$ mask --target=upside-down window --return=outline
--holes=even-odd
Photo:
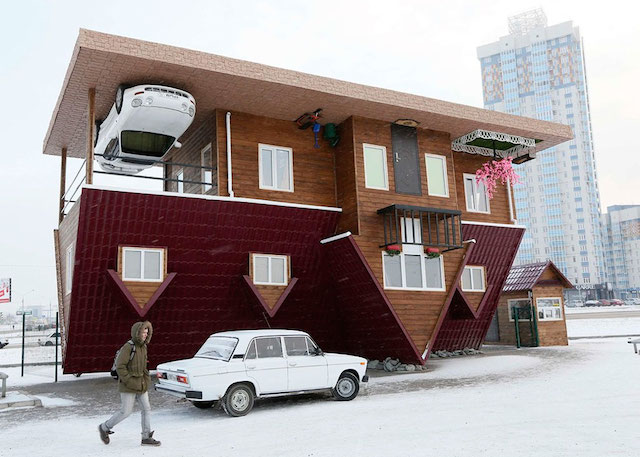
[[[484,267],[480,266],[465,266],[462,276],[461,281],[463,291],[476,292],[481,292],[485,291],[485,274]]]
[[[129,247],[122,247],[122,277],[123,281],[161,282],[164,278],[165,270],[164,263],[165,253],[164,249]]]
[[[383,190],[389,190],[387,164],[387,154],[385,146],[380,146],[368,144],[363,144],[364,165],[365,175],[365,185],[367,188]]]
[[[184,193],[184,172],[182,169],[177,173],[176,177],[177,181],[177,192],[180,193]]]
[[[536,301],[538,320],[562,320],[562,302],[561,298],[557,297],[551,298],[537,298]]]
[[[252,265],[253,283],[257,285],[272,285],[283,286],[288,284],[289,277],[288,260],[287,256],[278,255],[252,254]]]
[[[383,252],[383,268],[385,289],[433,290],[434,291],[444,291],[444,276],[443,257],[430,258],[423,254],[410,254],[404,252],[398,255],[391,256]]]
[[[66,260],[65,265],[66,269],[65,286],[66,295],[67,294],[71,293],[72,287],[72,282],[74,266],[74,245],[72,244],[67,248],[66,253]]]
[[[213,180],[212,157],[212,147],[209,143],[205,148],[201,150],[201,172],[202,192],[205,193],[212,189]]]
[[[449,197],[448,180],[446,162],[446,157],[441,155],[427,154],[425,156],[427,178],[428,192],[430,196]]]
[[[263,144],[259,144],[259,189],[284,191],[293,192],[293,178],[292,171],[293,167],[292,156],[292,149],[284,147]]]
[[[489,201],[484,183],[480,183],[476,182],[476,176],[472,174],[463,174],[466,204],[466,211],[484,213],[490,213]]]
[[[507,301],[508,303],[509,321],[513,322],[515,312],[514,308],[517,309],[518,317],[520,321],[525,320],[529,320],[531,317],[531,301],[528,299],[511,299]]]

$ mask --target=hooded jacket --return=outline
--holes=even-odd
[[[151,382],[147,365],[148,361],[147,356],[147,346],[151,339],[153,331],[151,323],[147,321],[142,322],[136,322],[131,329],[131,340],[135,343],[136,349],[133,358],[131,359],[132,346],[127,342],[123,345],[119,353],[116,363],[116,369],[119,379],[119,392],[126,393],[134,393],[139,394],[147,392]],[[148,334],[145,341],[141,341],[141,332],[145,327],[148,328]]]

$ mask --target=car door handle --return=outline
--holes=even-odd
[[[297,363],[295,362],[289,362],[289,366],[297,366]]]

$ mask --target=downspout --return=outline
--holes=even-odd
[[[517,219],[515,218],[512,200],[512,193],[513,189],[510,180],[507,180],[507,185],[508,201],[510,213],[510,217],[511,223],[516,224],[517,224]]]
[[[230,124],[231,112],[226,112],[226,139],[227,161],[227,181],[228,193],[231,198],[235,197],[234,196],[232,181],[232,173],[231,150],[231,131]]]

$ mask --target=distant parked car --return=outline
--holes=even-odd
[[[640,305],[640,298],[632,298],[631,301],[632,304],[635,305]]]
[[[0,342],[0,349],[1,349],[8,345],[9,344],[8,340],[3,341],[5,342]]]
[[[584,304],[585,307],[601,306],[603,304],[598,300],[587,300]]]
[[[612,306],[620,306],[625,304],[622,300],[618,299],[610,299],[609,301],[609,305]]]
[[[117,90],[114,104],[104,122],[96,121],[95,155],[97,160],[103,170],[132,175],[152,166],[156,161],[161,160],[172,147],[181,147],[178,139],[192,123],[196,110],[196,103],[194,97],[185,91],[160,85],[146,84],[132,87],[120,85]]]
[[[211,335],[192,359],[174,361],[158,365],[156,390],[191,401],[198,408],[209,408],[219,399],[226,413],[231,416],[244,416],[253,408],[255,398],[296,394],[317,391],[331,391],[336,400],[351,400],[358,395],[360,382],[367,382],[369,377],[365,375],[367,361],[363,358],[344,354],[324,353],[307,333],[298,330],[246,330],[222,332]]]
[[[38,339],[38,344],[41,346],[52,346],[56,344],[56,336],[58,340],[58,344],[60,344],[60,333],[53,332],[47,337],[43,339]]]
[[[584,306],[584,303],[582,301],[578,301],[574,300],[573,301],[569,301],[566,306],[569,307],[580,307]]]

